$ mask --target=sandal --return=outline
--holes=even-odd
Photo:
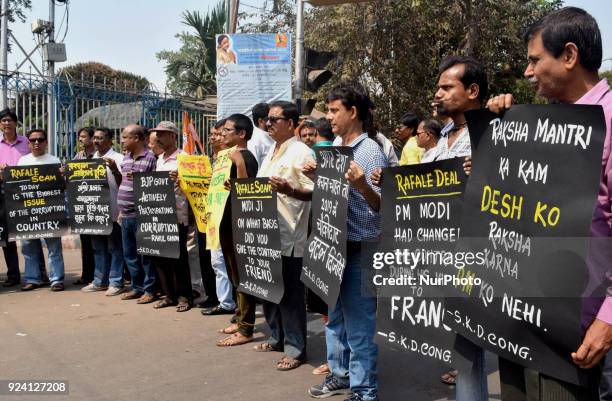
[[[166,297],[164,298],[156,303],[155,303],[153,307],[156,309],[159,309],[176,305],[177,304]]]
[[[216,345],[222,347],[226,347],[242,345],[253,341],[253,336],[247,337],[244,336],[238,332],[237,332],[227,337],[218,341],[217,341]]]
[[[277,351],[279,350],[270,344],[271,343],[264,342],[254,346],[253,348],[255,352],[270,352]]]
[[[313,368],[312,374],[315,375],[326,375],[331,372],[330,371],[328,363],[324,363],[326,364],[323,364],[314,369]]]
[[[233,324],[229,326],[218,330],[219,333],[224,334],[230,335],[238,332],[238,326],[237,324]]]
[[[302,360],[286,356],[277,362],[277,370],[282,371],[287,371],[292,370],[300,366],[303,362]]]
[[[458,372],[457,370],[451,370],[442,375],[440,379],[444,384],[451,385],[455,385]]]
[[[176,311],[179,312],[185,312],[191,309],[191,307],[190,303],[188,299],[184,297],[179,297],[178,305],[177,306]]]

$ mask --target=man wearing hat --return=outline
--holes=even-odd
[[[152,258],[165,296],[153,306],[157,309],[176,305],[178,313],[190,310],[192,299],[191,281],[187,251],[188,205],[185,195],[180,188],[177,182],[177,172],[178,168],[177,157],[180,152],[177,145],[178,128],[172,121],[162,121],[154,128],[149,131],[156,134],[157,145],[164,151],[157,156],[156,171],[168,171],[170,176],[175,182],[174,190],[176,202],[177,215],[179,226],[179,243],[180,255],[178,259],[159,257]]]

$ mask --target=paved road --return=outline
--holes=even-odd
[[[13,289],[0,288],[0,379],[63,379],[69,381],[70,396],[38,396],[32,397],[0,396],[0,400],[76,400],[99,401],[302,401],[313,400],[305,393],[308,387],[319,382],[322,378],[311,374],[312,368],[319,365],[324,358],[323,321],[316,315],[310,315],[308,324],[309,362],[292,372],[277,372],[274,365],[281,355],[274,353],[255,353],[249,345],[228,349],[216,347],[214,342],[221,336],[215,331],[227,324],[227,316],[202,317],[198,308],[185,313],[177,313],[172,309],[154,310],[151,305],[138,305],[133,301],[122,301],[117,297],[105,297],[103,293],[84,293],[71,284],[80,272],[79,250],[65,250],[67,290],[62,293],[53,293],[45,288],[26,293]],[[381,347],[379,361],[380,401],[426,401],[454,399],[454,389],[438,382],[444,366],[405,355],[398,357],[395,352]],[[493,400],[500,398],[495,360],[489,354],[489,382]],[[262,318],[257,318],[257,341],[263,340],[267,329]],[[0,273],[3,279],[6,269],[1,257]],[[341,396],[330,399],[342,401]]]

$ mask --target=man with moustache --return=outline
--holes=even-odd
[[[591,235],[594,239],[590,245],[587,263],[592,281],[605,288],[604,293],[584,300],[582,324],[585,331],[581,344],[571,356],[575,364],[588,371],[591,382],[588,388],[581,387],[525,369],[518,365],[510,363],[500,364],[500,373],[505,372],[514,379],[509,383],[502,382],[502,399],[507,393],[515,400],[533,399],[542,401],[571,400],[612,400],[612,361],[604,360],[612,344],[612,301],[611,294],[610,242],[612,218],[612,201],[610,189],[612,185],[612,93],[606,79],[599,79],[598,72],[602,62],[602,43],[600,30],[595,19],[584,10],[574,7],[567,7],[548,14],[530,27],[525,36],[528,63],[524,74],[540,96],[544,97],[550,101],[566,104],[580,104],[601,105],[605,116],[606,134],[601,164],[601,176],[600,187],[591,225]],[[490,110],[498,113],[512,106],[514,99],[510,93],[491,98],[487,105]],[[542,391],[538,394],[532,394],[525,384],[527,376],[533,378],[535,373],[535,380]],[[603,375],[599,371],[603,363]],[[599,395],[598,381],[601,387]]]

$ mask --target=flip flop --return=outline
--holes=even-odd
[[[274,347],[270,344],[266,342],[264,342],[254,346],[253,348],[255,352],[271,352],[278,351],[278,349]]]
[[[242,345],[253,341],[253,336],[246,337],[241,334],[237,332],[227,337],[218,341],[217,341],[216,345],[220,347],[228,347]]]
[[[155,303],[153,307],[156,309],[159,309],[176,305],[176,303],[171,301],[167,298],[165,298]]]

